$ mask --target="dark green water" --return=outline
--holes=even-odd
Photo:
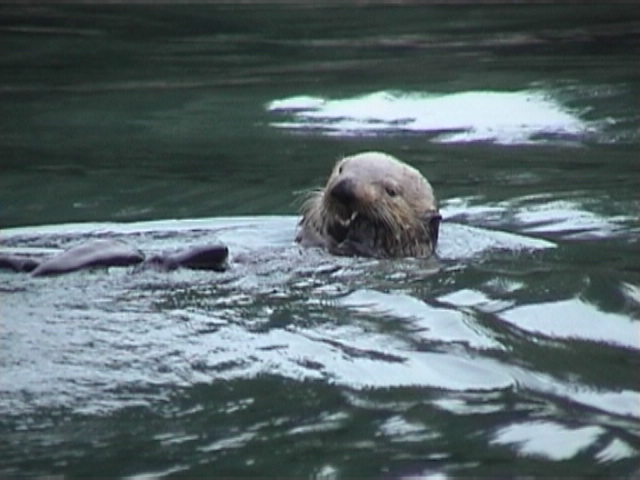
[[[328,8],[243,6],[0,6],[0,237],[3,249],[58,249],[97,236],[122,237],[146,250],[160,250],[217,237],[230,246],[233,264],[226,274],[181,271],[165,274],[114,269],[43,279],[0,271],[0,477],[40,476],[154,478],[158,477],[435,478],[527,475],[632,477],[640,472],[640,257],[639,253],[640,11],[634,6]],[[297,193],[323,183],[336,158],[363,150],[384,150],[417,167],[431,180],[444,214],[438,261],[343,259],[293,246]]]

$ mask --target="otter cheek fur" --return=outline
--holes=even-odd
[[[432,254],[437,240],[440,218],[432,189],[429,183],[417,170],[387,154],[376,152],[366,152],[341,159],[335,166],[324,189],[309,194],[301,209],[302,217],[296,240],[304,246],[321,246],[335,254],[380,257],[427,257]]]

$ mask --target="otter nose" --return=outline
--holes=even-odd
[[[330,195],[336,200],[344,205],[348,205],[356,201],[356,196],[355,194],[356,190],[356,183],[353,179],[349,178],[344,178],[337,183],[332,187],[330,191]]]

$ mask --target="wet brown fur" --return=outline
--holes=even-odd
[[[366,152],[345,158],[337,162],[324,189],[309,192],[301,207],[302,218],[296,241],[305,246],[320,246],[335,254],[381,257],[429,257],[436,246],[439,217],[436,201],[430,184],[417,170],[389,155],[377,152]],[[346,204],[331,194],[335,186],[346,180],[353,200]],[[435,236],[432,228],[435,219]]]

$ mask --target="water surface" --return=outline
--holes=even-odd
[[[17,6],[0,6],[0,220],[2,249],[46,255],[90,238],[123,238],[149,253],[220,239],[231,247],[231,268],[226,272],[97,270],[44,279],[0,271],[0,420],[2,476],[124,477],[259,476],[330,478],[380,478],[545,475],[631,477],[640,471],[640,330],[640,285],[638,172],[640,15],[632,6],[445,7],[79,6]],[[431,179],[444,216],[437,259],[392,261],[340,258],[294,245],[297,194],[323,183],[337,158],[363,150],[382,150],[409,162]]]

